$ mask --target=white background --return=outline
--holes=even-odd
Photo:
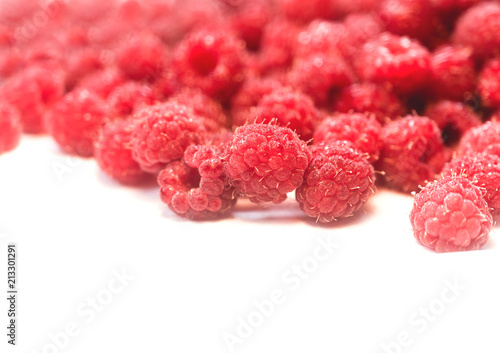
[[[176,217],[160,202],[157,187],[127,188],[116,184],[100,173],[94,161],[68,158],[47,137],[25,137],[16,151],[0,156],[0,232],[9,236],[0,238],[1,287],[6,297],[6,241],[12,241],[18,244],[18,264],[19,311],[18,346],[13,349],[6,344],[7,301],[0,302],[1,352],[230,352],[224,338],[225,333],[237,336],[242,320],[264,318],[248,336],[232,346],[235,352],[437,352],[500,352],[500,243],[498,226],[491,234],[490,241],[482,251],[438,255],[417,244],[413,237],[408,218],[412,205],[410,196],[379,190],[358,217],[326,226],[319,226],[303,215],[294,200],[262,210],[246,202],[239,202],[232,218],[215,222],[193,223]],[[281,301],[267,318],[258,313],[254,302],[267,302],[275,293],[282,293]],[[329,241],[337,246],[330,254],[321,251],[323,261],[311,260],[320,243]],[[294,265],[308,267],[302,279],[290,272]],[[88,297],[98,297],[99,313],[87,305]],[[123,284],[115,280],[115,274],[124,271],[130,278]],[[61,334],[69,324],[76,332],[71,338]],[[453,281],[459,283],[456,295],[448,289]],[[426,320],[419,310],[427,308],[430,314]],[[392,344],[402,335],[404,346]],[[110,297],[109,284],[119,291]],[[59,348],[51,343],[51,334],[59,344]]]

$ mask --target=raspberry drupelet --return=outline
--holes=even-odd
[[[472,109],[463,103],[444,100],[429,105],[426,109],[424,115],[435,121],[442,133],[442,138],[446,145],[454,145],[459,142],[464,133],[470,129],[481,124],[481,119]]]
[[[55,104],[45,117],[45,123],[49,133],[65,152],[83,157],[91,157],[94,153],[94,143],[97,138],[101,128],[105,123],[108,117],[108,109],[106,103],[98,96],[92,92],[84,89],[78,89],[69,93],[63,98]]]
[[[487,62],[483,68],[479,76],[478,81],[477,89],[484,105],[491,108],[500,108],[500,59],[494,59]]]
[[[119,120],[106,124],[103,128],[94,146],[95,152],[95,157],[100,168],[111,178],[123,184],[128,185],[138,184],[147,179],[147,174],[142,170],[137,162],[132,158],[131,141],[135,122],[131,120]]]
[[[250,110],[247,121],[249,123],[272,123],[281,126],[287,127],[295,131],[302,140],[307,141],[312,138],[315,125],[319,122],[321,114],[316,108],[313,101],[307,96],[299,92],[293,91],[290,87],[276,89],[271,93],[263,97],[256,108]]]
[[[489,121],[481,125],[470,129],[464,134],[464,135],[460,142],[458,149],[459,154],[463,155],[470,153],[487,153],[496,155],[500,158],[500,121]]]
[[[344,88],[335,102],[333,108],[337,111],[347,113],[351,111],[362,113],[366,113],[373,114],[381,124],[383,124],[402,116],[406,114],[406,108],[399,98],[391,92],[387,91],[384,87],[376,84],[368,83],[357,83]]]
[[[379,170],[385,172],[385,180],[389,187],[405,192],[415,191],[427,181],[433,180],[441,171],[448,158],[448,154],[441,137],[441,133],[436,123],[427,117],[413,116],[408,116],[403,119],[391,122],[383,127],[381,133],[382,147],[379,160],[376,165]]]
[[[161,188],[160,195],[163,202],[167,204],[172,211],[181,216],[196,220],[208,220],[222,217],[229,214],[236,202],[235,189],[230,186],[223,169],[223,161],[220,149],[208,146],[192,145],[187,149],[183,160],[170,162],[158,175],[158,182]]]
[[[111,113],[119,118],[124,118],[134,113],[135,111],[143,106],[153,105],[157,100],[157,94],[151,86],[139,82],[131,81],[115,88],[109,96],[107,100],[109,107]]]
[[[255,203],[261,204],[270,202],[278,204],[286,200],[287,194],[293,191],[302,184],[305,170],[309,164],[311,155],[305,143],[289,128],[266,124],[248,124],[237,129],[232,139],[226,147],[225,170],[230,180],[231,185],[235,186],[239,195]]]
[[[0,154],[13,150],[19,143],[21,136],[22,131],[22,127],[20,115],[16,108],[6,103],[2,102],[0,105]]]
[[[144,171],[155,174],[159,172],[168,163],[182,158],[185,150],[189,145],[203,143],[205,138],[206,132],[202,118],[198,117],[191,109],[183,105],[179,105],[171,102],[165,103],[158,103],[152,106],[142,108],[133,115],[133,119],[138,120],[135,125],[131,143],[133,157],[139,164]]]
[[[427,84],[430,76],[430,64],[431,56],[428,50],[417,41],[405,36],[401,37],[390,33],[382,33],[381,35],[374,38],[365,43],[354,60],[354,67],[360,79],[364,81],[379,83],[399,94],[406,95],[417,91]]]
[[[320,222],[327,223],[340,218],[350,217],[365,203],[374,192],[375,175],[373,167],[366,159],[363,153],[359,152],[349,141],[336,141],[317,145],[312,147],[312,160],[304,175],[304,183],[296,190],[296,198],[302,210],[309,216]]]
[[[215,30],[203,29],[190,34],[180,43],[176,51],[173,63],[173,68],[182,83],[186,86],[193,88],[198,88],[211,97],[222,101],[227,102],[238,88],[244,79],[243,70],[242,55],[244,47],[244,42],[236,38],[233,34],[220,30]]]
[[[345,140],[350,142],[372,163],[378,160],[379,155],[382,144],[380,138],[381,126],[374,117],[369,117],[364,114],[356,113],[350,114],[340,114],[324,119],[318,126],[314,134],[314,144],[329,143],[340,140]]]
[[[478,154],[469,154],[462,156],[458,156],[444,166],[442,175],[444,177],[457,175],[465,177],[470,180],[473,184],[482,188],[486,191],[484,197],[492,211],[493,214],[498,215],[500,214],[500,157],[494,155],[483,153]]]
[[[419,193],[415,196],[413,208],[410,215],[410,219],[415,237],[419,243],[439,253],[459,251],[476,250],[480,248],[487,242],[493,221],[486,202],[483,197],[483,190],[472,183],[466,178],[458,176],[452,176],[430,183]]]

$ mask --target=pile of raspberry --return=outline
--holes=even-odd
[[[19,0],[0,5],[0,154],[15,149],[22,134],[49,134],[65,153],[95,159],[106,176],[124,185],[141,185],[157,179],[161,199],[175,215],[199,221],[229,217],[239,198],[263,207],[294,198],[306,217],[325,224],[361,213],[364,204],[381,187],[415,195],[410,219],[417,242],[433,250],[443,252],[479,249],[487,242],[494,218],[500,214],[500,4],[496,1],[464,0],[250,0],[58,1]]]

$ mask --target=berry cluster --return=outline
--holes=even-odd
[[[500,210],[500,3],[490,0],[253,0],[243,1],[213,0],[97,1],[20,0],[0,6],[0,154],[15,148],[22,134],[49,134],[64,152],[83,157],[94,157],[104,173],[121,184],[136,185],[155,177],[161,188],[161,199],[175,214],[198,221],[228,216],[239,197],[260,205],[282,203],[292,192],[304,214],[322,223],[354,215],[376,190],[376,185],[416,195],[411,220],[416,239],[423,245],[439,252],[477,249],[486,243],[494,217]]]

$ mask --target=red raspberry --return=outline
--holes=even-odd
[[[375,179],[374,170],[363,154],[358,151],[351,143],[344,141],[337,141],[330,143],[317,145],[312,148],[312,160],[304,175],[304,183],[296,190],[296,198],[302,210],[309,216],[315,218],[320,222],[327,223],[340,218],[350,217],[366,202],[374,191],[374,185]]]
[[[448,145],[453,145],[458,142],[464,133],[471,128],[480,125],[481,123],[480,117],[471,110],[468,106],[463,103],[443,100],[428,106],[425,111],[424,115],[435,121],[441,131],[444,142]]]
[[[464,135],[460,142],[458,150],[461,155],[472,153],[487,153],[496,155],[500,158],[500,122],[490,121],[479,126],[469,129]]]
[[[0,154],[13,150],[19,143],[21,137],[22,129],[21,119],[19,114],[17,110],[12,106],[8,104],[4,103],[0,103]]]
[[[433,97],[438,97],[460,101],[473,94],[475,89],[476,77],[475,63],[472,59],[472,51],[466,48],[459,48],[447,45],[438,49],[432,54],[431,61],[431,76],[429,86],[430,92]]]
[[[493,221],[486,202],[482,197],[483,191],[464,177],[446,177],[440,180],[430,183],[419,193],[415,196],[413,208],[410,215],[410,219],[415,237],[419,243],[439,253],[446,252],[476,250],[480,248],[487,242]]]
[[[133,157],[140,165],[143,170],[153,174],[159,172],[167,163],[182,158],[185,150],[189,145],[202,143],[204,139],[206,132],[201,119],[193,113],[193,111],[185,106],[167,102],[168,103],[159,103],[149,107],[145,107],[139,110],[133,117],[138,120],[135,126],[131,144]]]
[[[303,31],[298,34],[295,52],[297,56],[302,57],[308,56],[312,53],[323,53],[333,51],[335,52],[339,50],[338,44],[346,32],[345,26],[339,22],[326,21],[322,20],[315,20],[308,25]]]
[[[0,78],[3,79],[7,78],[11,76],[16,72],[22,68],[23,63],[23,59],[21,54],[17,47],[14,47],[10,45],[4,45],[0,44]]]
[[[307,96],[301,93],[293,91],[290,87],[278,89],[269,94],[264,96],[260,101],[257,107],[251,110],[247,119],[247,123],[270,123],[289,128],[296,132],[302,140],[307,141],[312,138],[314,127],[320,119],[320,112],[316,109],[313,101]]]
[[[48,132],[62,148],[65,152],[85,157],[93,156],[94,152],[93,145],[98,136],[100,130],[106,121],[108,113],[106,104],[94,93],[83,89],[79,89],[68,93],[65,97],[55,104],[52,110],[46,115],[45,120]]]
[[[230,28],[243,40],[245,41],[247,50],[251,51],[255,51],[259,50],[264,29],[271,17],[271,13],[270,4],[266,1],[251,1],[247,2],[244,2],[238,7],[234,13],[230,14],[228,19]]]
[[[126,117],[134,113],[135,111],[143,106],[152,105],[158,100],[155,92],[151,86],[137,82],[131,81],[115,88],[109,96],[107,101],[112,114],[117,117]]]
[[[500,108],[500,59],[493,59],[486,63],[480,74],[477,88],[482,100],[483,104],[488,107]]]
[[[220,99],[226,102],[240,85],[244,78],[243,74],[242,55],[244,47],[244,43],[238,40],[230,33],[219,30],[210,30],[204,29],[191,34],[181,42],[176,52],[175,59],[172,66],[183,84],[189,87],[201,89],[205,93],[213,98]]]
[[[310,96],[318,106],[327,106],[330,102],[332,92],[339,90],[352,83],[355,79],[352,69],[339,53],[330,52],[328,53],[314,53],[304,58],[300,58],[296,60],[288,78],[290,85]]]
[[[269,78],[251,78],[246,80],[239,90],[234,96],[232,101],[231,114],[234,126],[240,126],[246,124],[247,122],[249,112],[252,107],[256,106],[262,97],[269,94],[283,86],[276,80]]]
[[[159,38],[151,34],[141,32],[132,34],[125,40],[117,50],[117,64],[124,75],[133,80],[142,80],[153,81],[161,74],[167,53],[165,47]]]
[[[408,37],[401,37],[388,33],[384,33],[379,36],[371,40],[364,44],[359,54],[355,59],[354,66],[359,77],[363,80],[382,84],[394,89],[395,93],[406,94],[414,92],[421,88],[428,82],[430,71],[430,54],[427,49]]]
[[[344,88],[333,106],[335,110],[346,113],[351,111],[363,113],[369,113],[375,115],[378,120],[382,124],[400,117],[406,113],[406,109],[404,105],[397,96],[387,90],[382,86],[370,83],[359,83]]]
[[[364,13],[354,13],[349,15],[344,19],[345,33],[341,38],[339,44],[339,48],[345,58],[352,58],[367,41],[379,35],[383,30],[380,23],[372,14]]]
[[[66,70],[66,90],[71,90],[79,84],[83,79],[99,70],[103,69],[103,64],[100,59],[100,54],[96,49],[88,47],[83,47],[72,49],[67,55],[64,62],[64,66]]]
[[[446,163],[448,156],[442,140],[440,131],[435,122],[427,117],[412,116],[408,116],[402,119],[390,122],[382,128],[381,139],[383,144],[379,160],[377,164],[377,168],[385,172],[385,180],[390,187],[396,189],[406,192],[414,191],[426,181],[434,180],[436,175],[440,173],[444,164]]]
[[[486,190],[484,197],[488,204],[495,214],[499,214],[500,208],[500,157],[484,153],[478,154],[470,154],[462,156],[458,156],[444,166],[443,171],[443,177],[460,175],[467,178],[474,184]]]
[[[221,105],[217,102],[199,90],[195,89],[185,88],[170,98],[170,101],[180,105],[186,106],[192,109],[195,114],[203,119],[206,130],[210,132],[216,132],[228,126],[228,119]]]
[[[344,140],[351,142],[360,152],[365,154],[365,157],[372,163],[378,160],[379,155],[382,144],[380,140],[381,126],[376,119],[367,117],[365,114],[351,113],[353,114],[339,114],[335,116],[327,118],[320,123],[314,134],[314,143],[319,144],[324,143],[328,144],[335,141]]]
[[[374,16],[370,13],[377,8],[375,7],[379,4],[380,0],[335,0],[333,2],[335,13],[338,13],[342,15],[345,15],[361,13],[369,13],[372,18]]]
[[[487,1],[478,4],[466,11],[457,21],[455,26],[455,30],[453,34],[453,41],[457,44],[468,47],[473,48],[473,55],[480,60],[500,55],[500,37],[497,35],[500,31],[500,4],[492,1]]]
[[[463,11],[464,10],[483,1],[484,0],[429,0],[434,8],[441,12]]]
[[[329,19],[334,17],[334,3],[330,0],[309,0],[306,7],[302,0],[276,0],[280,11],[289,19],[304,22],[309,22],[318,18]]]
[[[87,90],[97,95],[103,99],[107,99],[112,92],[118,87],[126,83],[126,80],[120,72],[114,68],[109,68],[103,70],[97,71],[92,73],[86,77],[79,83],[78,88],[81,89]]]
[[[131,185],[140,183],[146,179],[147,174],[141,169],[139,165],[132,157],[132,152],[130,146],[134,129],[134,122],[127,120],[120,120],[108,124],[103,128],[101,133],[94,146],[96,159],[101,169],[109,176],[122,184]]]
[[[156,92],[157,96],[166,99],[168,98],[180,89],[181,85],[175,73],[171,68],[168,68],[159,76],[154,84],[154,88]]]
[[[237,193],[255,203],[263,203],[272,202],[277,204],[286,200],[287,194],[293,191],[302,184],[304,172],[309,163],[311,156],[306,144],[289,128],[265,124],[250,124],[238,128],[232,140],[226,148],[227,155],[225,169],[232,185],[236,187]]]
[[[170,163],[159,173],[158,182],[161,188],[160,193],[162,201],[167,204],[172,211],[181,216],[196,220],[207,220],[221,217],[228,214],[236,203],[235,190],[229,184],[228,180],[223,171],[223,161],[220,154],[214,147],[192,145],[186,151],[184,161],[175,161]]]

